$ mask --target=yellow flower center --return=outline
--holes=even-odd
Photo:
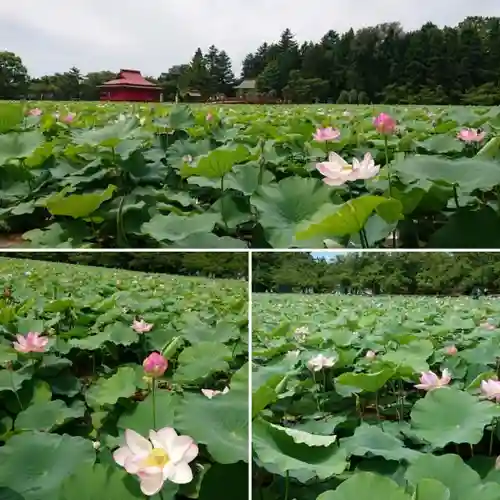
[[[162,449],[158,448],[154,448],[150,453],[148,457],[144,461],[144,467],[158,467],[163,468],[170,460],[170,459],[166,452]]]

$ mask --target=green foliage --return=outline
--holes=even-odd
[[[0,498],[35,500],[85,500],[102,496],[130,500],[143,498],[137,478],[128,474],[113,461],[111,453],[124,443],[124,430],[131,429],[147,437],[150,430],[171,427],[192,437],[199,447],[199,455],[191,464],[195,478],[188,486],[165,482],[161,497],[165,500],[178,500],[195,497],[211,500],[222,498],[207,473],[213,468],[216,475],[236,473],[248,458],[248,344],[245,282],[186,277],[0,257],[0,289],[5,291],[0,300]],[[17,334],[35,330],[49,338],[46,353],[18,354],[12,346]],[[145,375],[142,362],[153,350],[168,355],[168,369],[154,384]],[[151,331],[139,334],[131,328],[137,317],[153,324]],[[229,387],[229,393],[207,399],[200,389],[222,390]],[[147,254],[143,254],[142,265],[147,267]],[[228,494],[242,491],[238,486]]]
[[[306,107],[256,107],[228,108],[169,106],[74,104],[64,106],[43,102],[43,115],[24,117],[24,108],[0,138],[0,226],[7,237],[6,246],[61,248],[334,248],[338,247],[359,248],[497,248],[500,244],[500,222],[498,208],[500,142],[496,136],[500,118],[498,108],[378,108],[363,106],[354,109]],[[370,153],[381,170],[376,177],[339,186],[327,186],[317,167],[334,150],[350,163]],[[382,110],[391,113],[398,122],[398,131],[385,141],[373,126],[373,117]],[[483,128],[488,135],[483,144],[465,144],[456,137],[463,127]],[[335,126],[341,133],[339,140],[321,144],[312,138],[317,127]],[[70,109],[77,115],[69,125],[51,115],[57,111],[64,117]]]
[[[497,429],[500,410],[496,401],[486,401],[479,381],[497,377],[500,342],[495,327],[500,323],[500,305],[496,298],[482,298],[477,301],[470,298],[397,296],[375,297],[354,297],[327,295],[297,295],[253,294],[253,412],[254,492],[270,500],[280,500],[287,497],[299,500],[386,500],[494,500],[500,493],[497,458],[500,453],[500,442]],[[422,371],[431,370],[440,376],[446,368],[452,375],[448,386],[425,392],[416,387]],[[308,366],[309,361],[319,354],[329,357],[335,352],[337,360],[332,366],[313,373]],[[493,331],[480,326],[486,321],[494,327]],[[456,354],[446,350],[451,344],[457,346]],[[264,259],[259,266],[270,263]],[[365,356],[372,350],[375,356]]]
[[[5,100],[13,100],[21,98],[25,94],[28,81],[28,75],[26,67],[24,66],[20,57],[11,52],[5,51],[0,52],[0,99]]]
[[[253,253],[253,287],[255,291],[312,292],[318,293],[335,292],[359,294],[450,295],[470,294],[478,289],[492,293],[500,293],[500,257],[494,253],[379,253],[373,254],[359,253],[337,254],[333,260],[315,258],[308,253],[257,253]],[[417,357],[423,346],[412,345],[411,354]],[[427,351],[428,346],[424,346],[422,350]]]

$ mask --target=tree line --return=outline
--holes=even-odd
[[[75,66],[65,72],[31,78],[20,56],[12,52],[5,51],[0,53],[0,99],[9,100],[19,100],[23,99],[67,101],[74,100],[92,101],[99,100],[100,94],[99,86],[110,80],[116,78],[117,69],[89,73],[85,75]],[[144,76],[150,81],[159,85],[162,89],[165,101],[172,101],[185,98],[189,91],[199,91],[204,99],[220,94],[233,95],[236,80],[233,72],[231,59],[226,52],[212,45],[205,54],[198,48],[191,61],[184,64],[174,66],[156,77]]]
[[[233,75],[231,59],[225,51],[213,46],[205,53],[199,48],[191,60],[171,68],[153,80],[163,87],[165,100],[174,100],[176,95],[185,95],[189,89],[197,89],[204,99],[217,94],[233,95],[236,84],[243,79],[255,79],[259,92],[295,103],[334,102],[341,104],[362,104],[366,103],[444,105],[500,105],[500,17],[468,17],[456,26],[441,28],[430,22],[413,31],[405,31],[399,23],[393,22],[340,33],[330,29],[318,42],[309,41],[299,44],[290,29],[286,29],[277,42],[266,42],[244,58],[241,80]],[[82,75],[76,67],[64,72],[31,79],[20,57],[10,52],[2,52],[0,56],[0,99],[48,96],[57,100],[96,100],[99,96],[96,87],[115,76],[116,72],[106,71]]]
[[[149,253],[115,252],[98,253],[75,253],[44,252],[40,253],[13,253],[3,254],[4,257],[66,263],[111,268],[116,268],[134,271],[215,278],[226,279],[237,279],[246,280],[248,275],[248,256],[243,253],[228,253],[224,252],[218,253],[199,252],[187,253]]]
[[[383,294],[436,295],[453,295],[472,294],[476,288],[485,289],[491,294],[500,294],[500,254],[490,253],[443,253],[439,252],[427,253],[353,253],[341,254],[334,260],[317,259],[308,253],[253,253],[253,280],[252,287],[254,292],[319,293]]]

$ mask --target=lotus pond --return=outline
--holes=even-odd
[[[361,499],[384,500],[494,500],[500,498],[500,428],[500,397],[498,377],[500,354],[500,302],[499,298],[437,297],[362,297],[327,295],[295,295],[255,294],[253,300],[253,483],[256,497],[268,500],[344,500]]]
[[[247,287],[245,282],[191,278],[17,259],[0,258],[0,472],[0,498],[16,500],[85,500],[103,498],[126,500],[150,498],[166,500],[248,498],[248,382]]]
[[[94,103],[32,103],[27,107],[4,103],[0,109],[0,224],[3,246],[57,247],[306,248],[336,247],[465,248],[500,248],[499,196],[500,192],[500,108],[444,107],[394,107],[390,108],[321,106],[234,106],[102,105]],[[341,173],[369,153],[373,161],[362,175],[351,176],[341,185],[327,185],[317,167],[334,152],[347,162],[344,169],[336,156],[333,169]],[[396,130],[375,126],[373,119],[383,110],[396,119]],[[316,134],[317,129],[335,127],[335,134]],[[41,113],[25,116],[24,112],[40,109]]]

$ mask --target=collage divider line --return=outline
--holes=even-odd
[[[248,351],[248,403],[248,490],[249,488],[248,499],[252,499],[252,480],[253,476],[252,471],[253,466],[252,453],[252,339],[253,327],[252,320],[253,316],[252,311],[252,292],[253,274],[252,257],[253,253],[251,249],[248,252]]]

